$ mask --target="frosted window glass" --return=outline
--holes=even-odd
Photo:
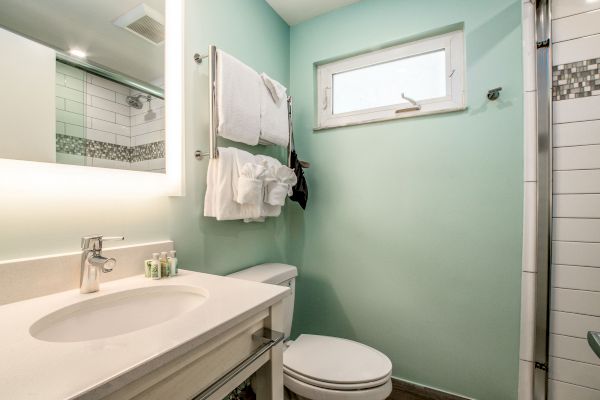
[[[340,73],[333,74],[333,114],[339,114],[394,105],[403,105],[408,102],[401,97],[402,92],[406,96],[418,101],[445,97],[447,95],[446,88],[446,57],[445,50],[433,52],[374,65]]]

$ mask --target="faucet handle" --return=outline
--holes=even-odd
[[[82,250],[95,250],[99,251],[102,250],[102,243],[105,241],[114,241],[118,240],[121,241],[125,239],[124,236],[106,237],[105,236],[96,234],[97,235],[91,235],[85,236],[81,238],[81,244]]]

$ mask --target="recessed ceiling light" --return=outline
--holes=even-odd
[[[87,53],[79,49],[70,49],[69,52],[70,55],[80,58],[85,58],[87,57]]]

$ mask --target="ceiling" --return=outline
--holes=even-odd
[[[154,45],[123,29],[115,26],[112,22],[118,17],[143,2],[152,8],[164,14],[164,0],[54,0],[50,1],[14,0],[0,0],[0,25],[12,31],[46,44],[54,48],[66,51],[74,47],[88,52],[88,61],[105,66],[139,80],[151,83],[162,78],[164,74],[164,44]]]
[[[290,25],[294,25],[331,11],[354,3],[357,3],[361,0],[266,0],[269,5]]]

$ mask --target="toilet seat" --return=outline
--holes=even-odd
[[[390,379],[383,385],[369,389],[357,390],[337,390],[321,388],[305,383],[284,373],[284,385],[294,393],[307,399],[318,400],[382,400],[387,398],[392,392],[392,384]]]
[[[372,389],[378,389],[390,382],[392,365],[388,357],[382,353],[366,345],[345,339],[315,335],[300,335],[296,341],[290,343],[284,354],[284,379],[288,379],[295,386],[299,387],[310,386],[310,387],[345,393],[351,391],[363,392]]]

